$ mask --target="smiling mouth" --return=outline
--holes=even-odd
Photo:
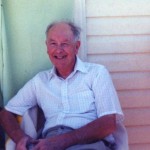
[[[67,57],[66,55],[62,56],[54,56],[55,58],[61,60]]]

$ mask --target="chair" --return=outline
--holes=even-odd
[[[129,150],[128,141],[128,137],[126,129],[123,124],[119,123],[117,123],[117,130],[114,134],[113,132],[114,139],[115,137],[115,141],[117,146],[116,145],[116,150]]]

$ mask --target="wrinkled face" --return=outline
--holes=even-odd
[[[80,47],[80,42],[74,40],[73,34],[69,25],[62,23],[55,25],[48,31],[46,42],[47,48],[47,52],[51,61],[58,71],[64,69],[69,69],[73,70],[75,64],[76,58],[76,54],[78,53],[79,45]]]

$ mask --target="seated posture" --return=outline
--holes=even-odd
[[[16,150],[25,150],[29,149],[36,150],[128,150],[126,135],[126,131],[119,128],[121,125],[123,128],[123,115],[118,98],[109,74],[106,68],[101,65],[84,62],[79,59],[77,55],[80,45],[80,29],[72,23],[63,21],[59,22],[56,22],[48,26],[46,32],[46,39],[47,53],[53,65],[52,69],[38,73],[35,77],[25,84],[25,85],[8,103],[0,113],[0,122],[8,135],[16,144]],[[15,114],[23,116],[26,111],[37,105],[44,111],[45,121],[41,137],[37,139],[34,139],[25,133],[20,127],[16,119]]]

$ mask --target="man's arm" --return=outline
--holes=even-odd
[[[26,144],[26,143],[29,139],[30,137],[26,135],[20,127],[20,126],[16,118],[15,114],[12,113],[4,109],[0,111],[0,123],[3,128],[9,136],[15,143],[21,145],[18,143]],[[26,146],[25,144],[24,146]]]
[[[60,135],[47,139],[42,139],[38,141],[38,143],[33,150],[37,150],[41,148],[42,149],[49,147],[49,150],[55,150],[53,149],[63,150],[73,145],[80,144],[86,144],[90,143],[95,142],[102,139],[108,135],[115,131],[116,127],[116,118],[114,114],[112,115],[107,115],[95,120],[95,121],[92,122],[83,127],[82,127],[71,132]]]
[[[83,144],[95,142],[102,139],[110,134],[114,131],[115,131],[116,127],[116,118],[115,120],[116,116],[114,115],[107,115],[105,116],[104,116],[100,118],[99,118],[83,127],[74,131],[74,137],[76,140],[78,145],[79,144]]]

